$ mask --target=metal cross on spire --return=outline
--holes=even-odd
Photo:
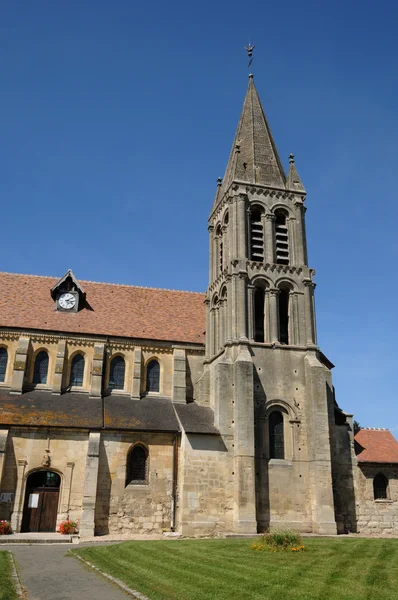
[[[253,59],[253,51],[255,47],[254,45],[251,45],[250,41],[248,45],[249,46],[245,46],[245,50],[247,51],[249,59],[249,62],[248,67],[250,67],[252,63]]]

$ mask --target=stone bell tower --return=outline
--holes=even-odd
[[[206,298],[207,322],[205,371],[209,401],[215,412],[215,420],[230,454],[233,495],[233,530],[251,533],[270,524],[281,524],[305,531],[336,533],[332,490],[329,417],[332,413],[333,399],[330,370],[332,366],[317,346],[314,302],[313,270],[308,267],[304,202],[306,194],[291,154],[288,176],[286,176],[251,74],[247,92],[224,178],[218,181],[217,192],[209,219],[210,251],[209,285]]]

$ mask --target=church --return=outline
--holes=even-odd
[[[308,265],[305,220],[305,189],[291,154],[286,175],[251,74],[224,178],[219,180],[209,218],[209,286],[204,294],[78,280],[72,270],[54,277],[0,273],[0,519],[10,519],[15,532],[55,531],[67,517],[78,522],[81,536],[175,531],[186,536],[213,536],[256,533],[277,525],[320,534],[356,532],[385,534],[398,532],[398,444],[389,430],[361,429],[354,437],[353,418],[337,405],[331,374],[333,365],[318,347],[314,298],[314,270]]]

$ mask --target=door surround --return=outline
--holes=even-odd
[[[25,477],[24,488],[24,497],[21,528],[21,532],[55,532],[61,498],[62,476],[56,469],[42,467],[40,468],[31,470]]]

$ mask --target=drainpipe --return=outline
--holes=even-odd
[[[178,465],[178,434],[175,434],[173,440],[173,457],[172,480],[172,485],[171,508],[171,512],[170,527],[171,531],[175,531],[176,513],[177,491]]]

